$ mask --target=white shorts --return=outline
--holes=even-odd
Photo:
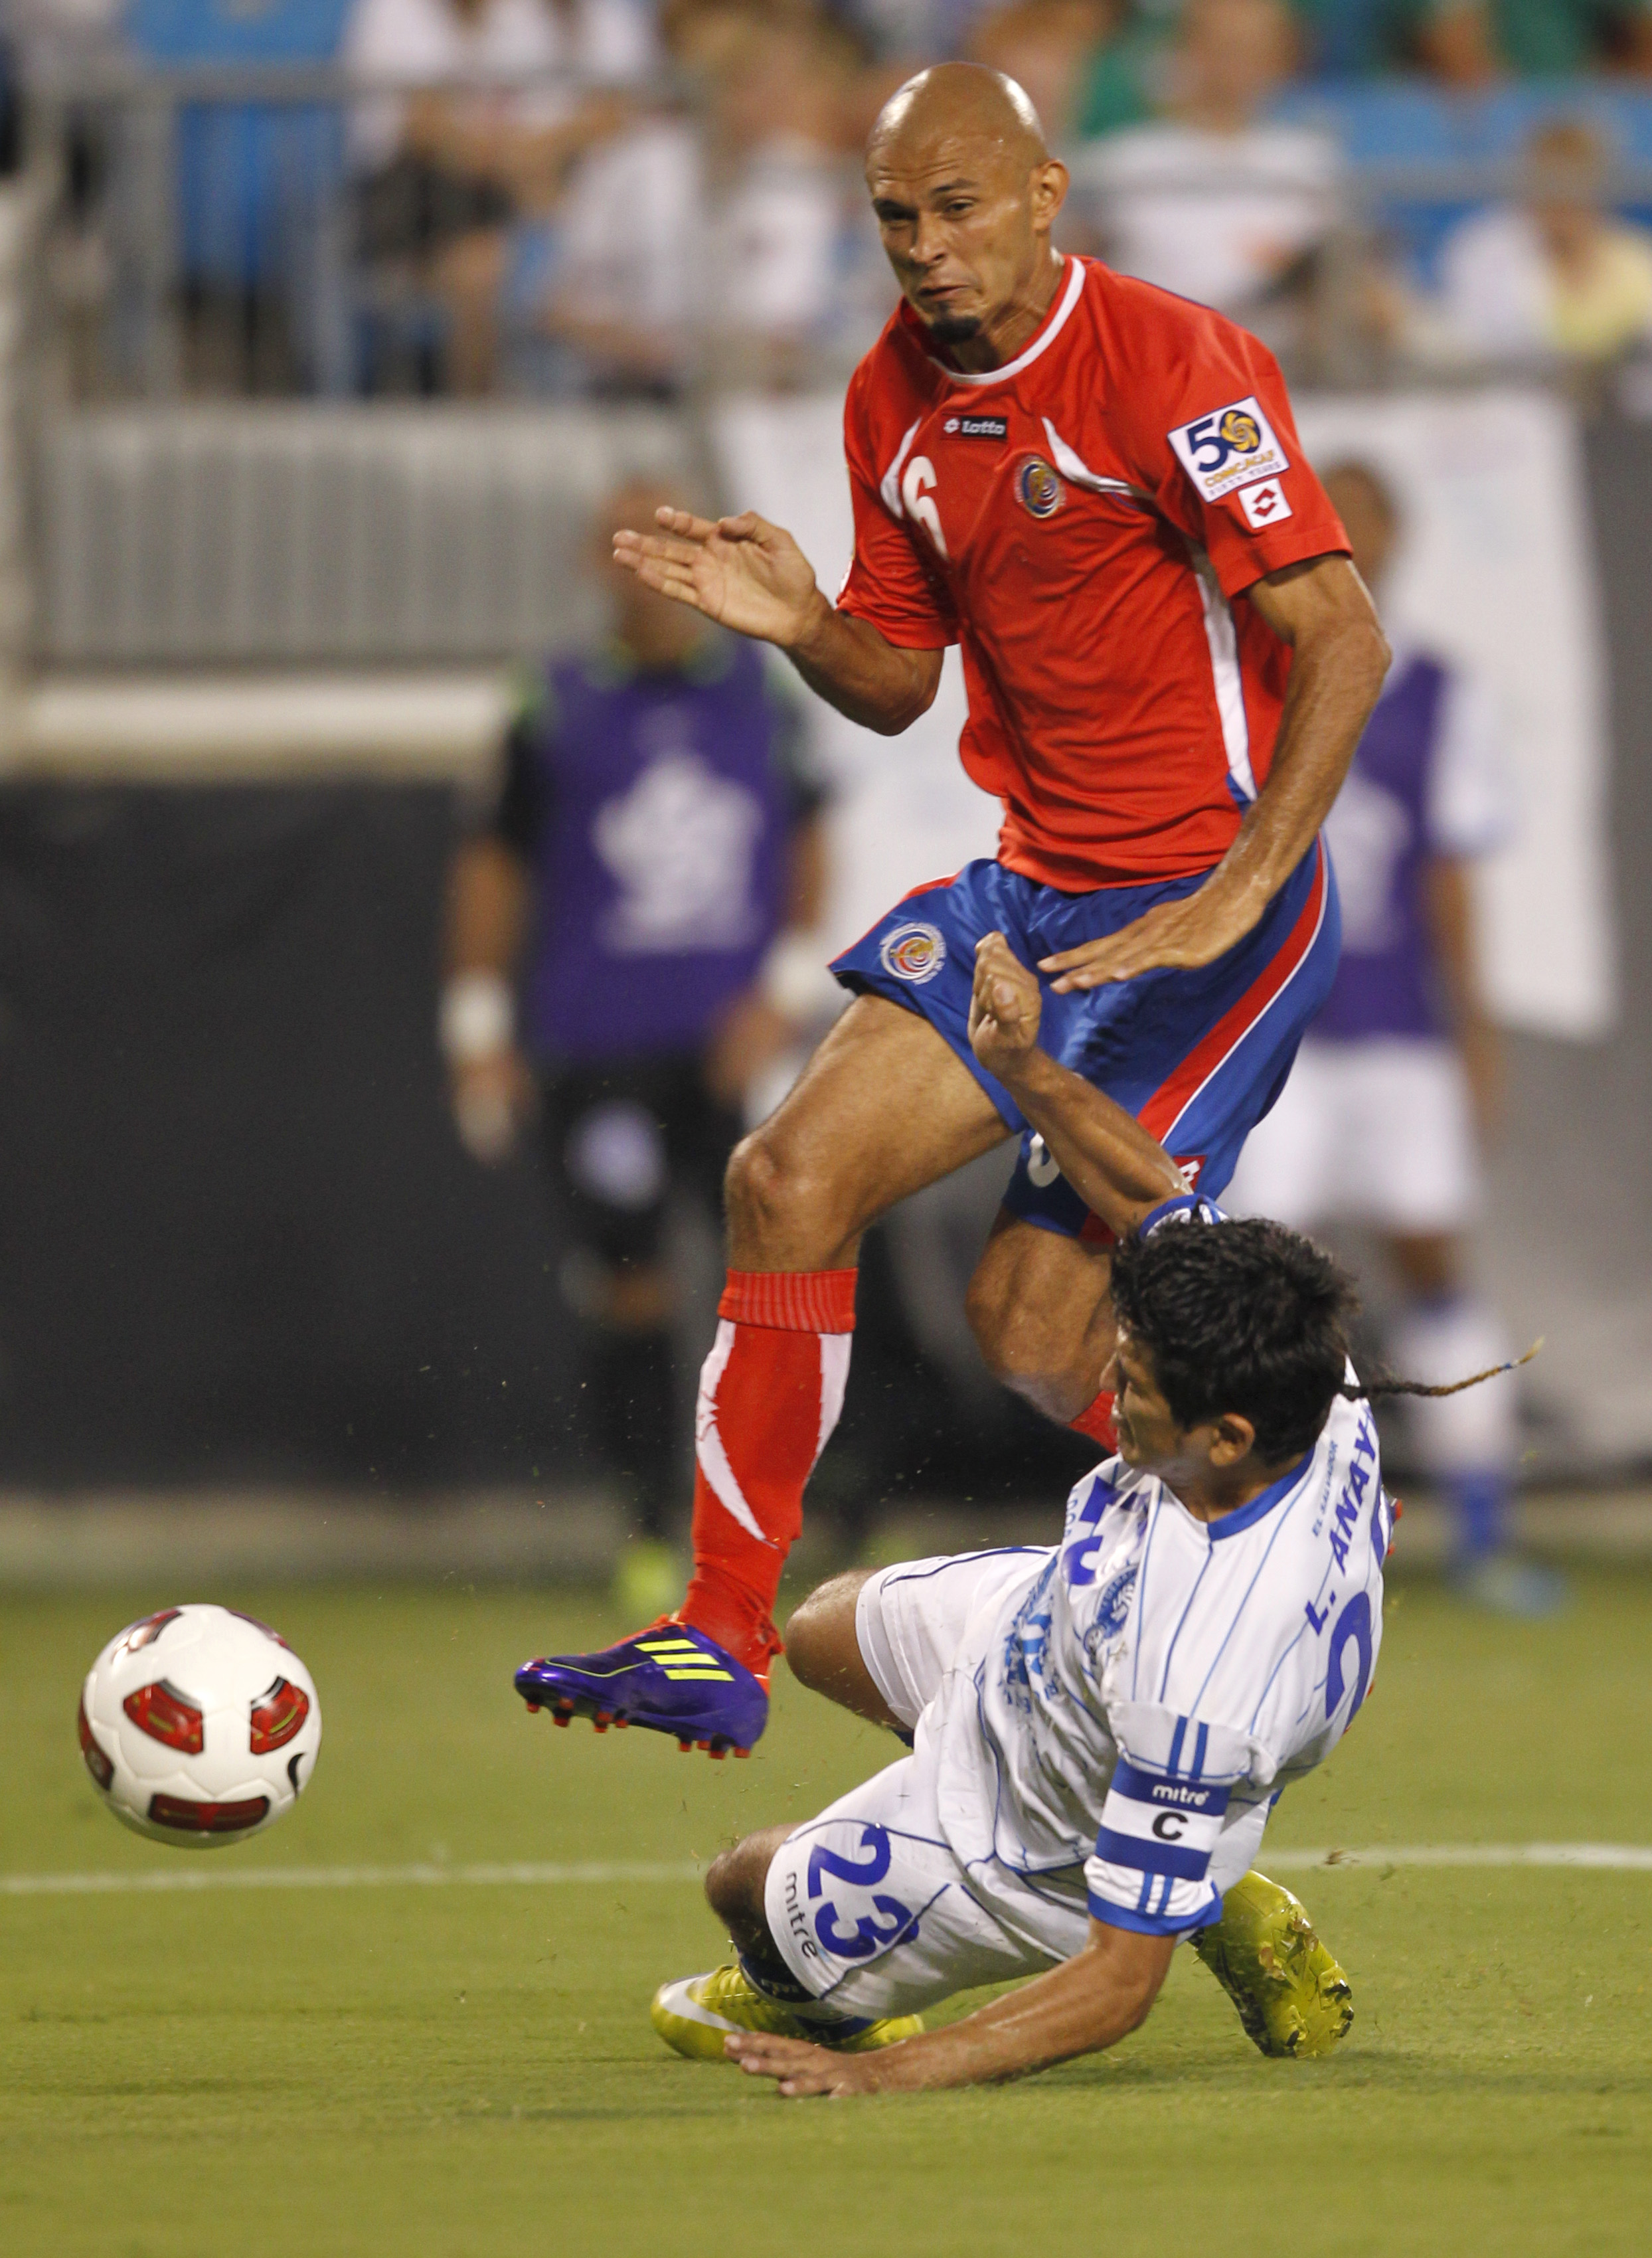
[[[912,2013],[963,1989],[1029,1976],[1073,1956],[1088,1939],[1088,1917],[1081,1866],[1073,1869],[1068,1885],[1035,1885],[994,1866],[991,1908],[943,1836],[938,1810],[939,1753],[923,1714],[953,1666],[968,1628],[980,1612],[995,1612],[1007,1588],[1047,1556],[1047,1548],[1017,1548],[898,1564],[868,1580],[857,1603],[856,1634],[869,1670],[894,1714],[918,1733],[914,1752],[841,1798],[818,1818],[796,1829],[770,1862],[764,1905],[769,1930],[791,1972],[812,1994],[847,2015],[876,2017]]]
[[[869,1578],[858,1595],[855,1628],[862,1658],[890,1709],[909,1730],[915,1728],[920,1713],[935,1696],[958,1654],[972,1619],[980,1613],[995,1615],[1005,1590],[1026,1575],[1030,1564],[1048,1558],[1048,1547],[1005,1547],[954,1556],[937,1556],[894,1565]]]
[[[1277,1104],[1249,1136],[1223,1204],[1231,1213],[1267,1216],[1302,1231],[1337,1219],[1364,1222],[1400,1235],[1457,1232],[1474,1221],[1479,1205],[1479,1175],[1466,1079],[1459,1056],[1448,1043],[1431,1040],[1384,1037],[1349,1042],[1305,1041]]]

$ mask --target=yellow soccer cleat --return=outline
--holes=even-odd
[[[761,2032],[796,2038],[851,2054],[875,2050],[920,2034],[925,2027],[920,2015],[868,2020],[812,2020],[789,2006],[769,1999],[754,1987],[737,1963],[728,1963],[707,1974],[665,1984],[656,1994],[649,2011],[653,2027],[668,2046],[686,2057],[725,2063],[724,2037],[737,2032]]]
[[[1219,1922],[1194,1934],[1194,1949],[1231,1998],[1247,2034],[1265,2056],[1312,2057],[1328,2055],[1345,2035],[1353,2020],[1351,1987],[1345,1973],[1320,1940],[1302,1905],[1289,1891],[1253,1870],[1226,1892]]]

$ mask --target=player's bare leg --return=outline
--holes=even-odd
[[[858,1568],[846,1571],[818,1587],[791,1616],[786,1630],[786,1657],[792,1673],[798,1682],[866,1721],[897,1731],[904,1729],[890,1709],[866,1665],[859,1643],[856,1623],[858,1595],[876,1570]]]
[[[1010,1133],[981,1085],[926,1020],[881,998],[861,996],[840,1019],[776,1111],[741,1142],[731,1160],[726,1184],[731,1266],[754,1271],[812,1271],[852,1266],[867,1225],[902,1200],[1005,1140]]]
[[[1110,1260],[1107,1248],[1041,1229],[1000,1210],[968,1290],[967,1307],[971,1330],[994,1376],[1046,1416],[1061,1424],[1081,1423],[1096,1402],[1103,1374],[1113,1354],[1114,1326],[1110,1291]]]
[[[727,1925],[737,1958],[712,1972],[661,1985],[653,2000],[650,2017],[656,2033],[676,2051],[694,2059],[726,2062],[725,2041],[732,2034],[758,2033],[793,2037],[853,2054],[874,2051],[922,2032],[922,2018],[914,2015],[874,2020],[845,2016],[813,1999],[794,1978],[771,1938],[764,1902],[770,1863],[792,1830],[784,1825],[755,1832],[718,1857],[707,1872],[705,1887],[712,1908]]]
[[[756,1951],[772,1952],[764,1911],[764,1888],[770,1862],[792,1830],[788,1825],[780,1825],[753,1833],[718,1856],[706,1872],[704,1887],[710,1907],[726,1925],[736,1949],[742,1954]]]
[[[883,998],[860,997],[842,1017],[781,1108],[735,1150],[727,1179],[731,1260],[715,1343],[702,1371],[698,1413],[693,1580],[674,1621],[595,1655],[540,1658],[517,1672],[518,1692],[564,1722],[575,1715],[675,1733],[683,1746],[743,1753],[764,1728],[768,1664],[781,1644],[771,1617],[783,1563],[801,1526],[804,1488],[841,1410],[853,1333],[856,1257],[864,1228],[900,1200],[1003,1142],[1009,1133],[980,1083],[928,1021]]]
[[[682,1615],[760,1673],[778,1645],[770,1615],[783,1561],[801,1527],[803,1488],[839,1415],[847,1376],[858,1250],[864,1228],[899,1201],[1005,1140],[1004,1124],[981,1085],[928,1021],[883,998],[861,997],[849,1007],[777,1111],[735,1149],[726,1179],[731,1261],[717,1339],[701,1379],[694,1526],[695,1570]]]

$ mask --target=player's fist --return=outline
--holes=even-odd
[[[981,1064],[1001,1079],[1006,1079],[1036,1046],[1041,1016],[1041,995],[1037,976],[1014,956],[1002,934],[992,933],[978,942],[968,1030],[974,1052]]]
[[[635,572],[647,586],[690,606],[732,630],[785,648],[799,641],[824,601],[812,566],[791,534],[749,512],[713,522],[663,506],[656,513],[657,530],[650,533],[622,529],[613,536],[613,561]]]

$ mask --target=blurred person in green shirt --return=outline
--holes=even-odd
[[[1412,72],[1462,88],[1486,84],[1508,73],[1525,77],[1577,75],[1604,68],[1652,75],[1652,0],[1289,0],[1297,29],[1299,67],[1308,75],[1342,80]],[[1148,120],[1165,106],[1173,75],[1171,49],[1186,0],[1135,0],[1117,30],[1094,48],[1076,102],[1077,131],[1088,138]]]

